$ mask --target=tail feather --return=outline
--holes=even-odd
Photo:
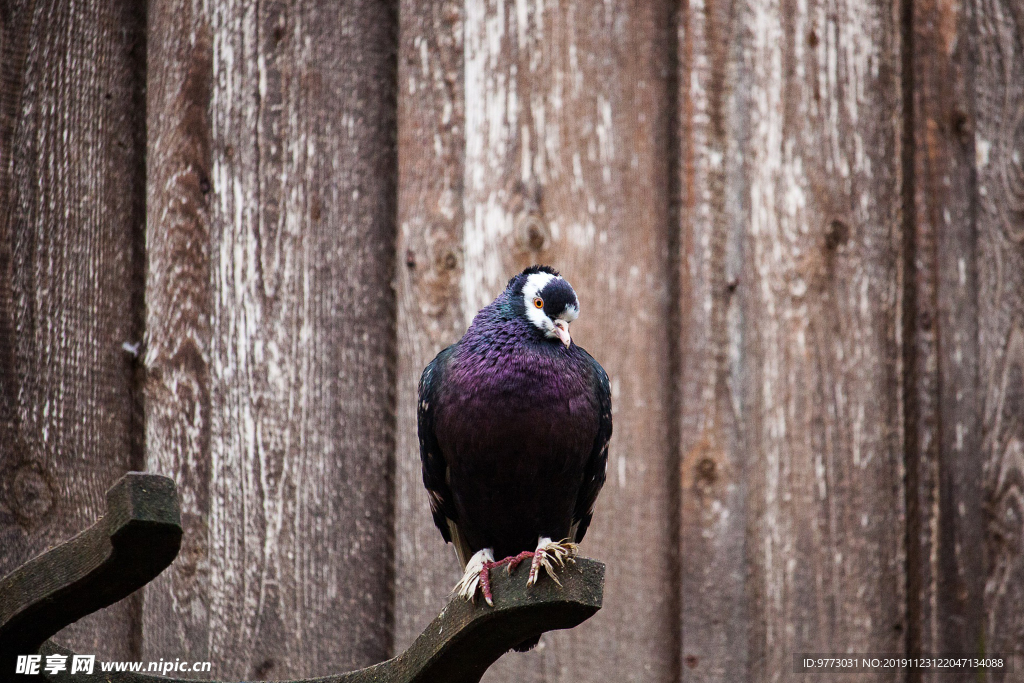
[[[456,523],[451,520],[447,520],[448,527],[451,535],[451,539],[456,551],[459,561],[464,571],[474,552],[462,536]]]

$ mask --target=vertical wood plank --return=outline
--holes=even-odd
[[[396,503],[396,613],[395,654],[407,648],[444,605],[460,574],[452,549],[444,543],[431,519],[422,480],[417,431],[417,396],[419,375],[435,354],[459,338],[465,329],[460,286],[462,273],[464,121],[462,33],[462,2],[422,2],[407,0],[401,4],[398,76],[399,92],[399,233],[397,246],[398,316]]]
[[[151,423],[150,468],[179,475],[187,505],[186,518],[197,537],[162,586],[170,594],[147,603],[145,645],[148,658],[181,656],[183,648],[205,653],[221,678],[293,678],[357,668],[386,658],[391,648],[395,313],[392,282],[395,229],[395,8],[385,2],[349,2],[342,8],[302,1],[241,4],[224,1],[205,9],[183,3],[154,13],[153,26],[170,34],[160,47],[168,62],[151,61],[153,81],[162,85],[152,94],[150,159],[171,164],[150,196],[148,235],[152,243],[148,408]],[[209,87],[205,81],[206,59],[213,68]],[[200,113],[209,92],[209,117]],[[203,191],[208,162],[209,194]]]
[[[402,237],[416,264],[403,286],[401,341],[404,372],[415,377],[438,348],[459,338],[477,310],[498,294],[509,276],[532,262],[549,263],[561,269],[580,294],[583,310],[574,337],[601,361],[612,378],[615,418],[608,481],[582,551],[609,564],[604,608],[596,617],[571,632],[548,635],[534,653],[508,655],[487,673],[484,680],[670,680],[676,678],[672,526],[669,420],[668,289],[668,93],[667,86],[668,6],[661,3],[473,3],[448,10],[412,10],[403,17],[401,112],[402,170]],[[404,639],[423,626],[458,574],[450,548],[446,568],[437,568],[441,538],[431,529],[411,436],[398,457],[409,464],[403,475],[417,501],[399,513],[421,518],[399,523],[399,567],[408,566],[403,609],[423,609],[425,613],[399,616]],[[401,429],[412,433],[415,379],[403,379]],[[452,271],[439,274],[436,262],[455,240],[462,240],[451,261]],[[454,179],[442,171],[462,161],[464,176]],[[462,63],[461,84],[450,77]]]
[[[807,7],[769,2],[753,7],[754,41],[744,58],[751,71],[750,240],[747,261],[753,281],[743,292],[750,328],[744,344],[750,352],[747,444],[758,457],[751,480],[753,524],[753,605],[764,621],[755,621],[750,671],[755,678],[768,677],[793,666],[788,654],[808,649],[883,652],[904,650],[904,537],[899,320],[900,212],[900,65],[898,12],[886,3],[836,2]]]
[[[901,80],[899,12],[891,5],[875,2],[760,0],[736,5],[690,3],[680,15],[681,285],[683,311],[682,476],[683,677],[689,680],[772,680],[791,676],[793,653],[804,651],[897,652],[904,651],[904,542],[900,320]]]
[[[1024,420],[1024,258],[1020,247],[1024,240],[1024,138],[1024,50],[1021,43],[1024,15],[1014,3],[982,2],[915,4],[913,26],[915,167],[915,294],[917,426],[913,448],[917,468],[910,480],[916,494],[916,555],[911,555],[911,609],[920,612],[910,646],[921,652],[956,651],[1021,655],[1024,638],[1024,549]],[[919,676],[919,680],[969,680],[967,673],[941,672]]]
[[[912,3],[907,61],[912,92],[905,109],[913,146],[907,233],[907,331],[908,572],[909,648],[914,653],[984,652],[985,510],[983,491],[981,390],[979,380],[977,185],[974,176],[974,147],[971,133],[974,110],[972,50],[975,27],[968,4],[919,0]],[[910,672],[910,680],[974,681],[974,672],[949,670],[932,672]]]
[[[144,7],[128,2],[79,4],[55,3],[12,3],[4,8],[0,33],[2,80],[0,87],[0,333],[0,548],[0,575],[94,522],[105,511],[105,490],[125,471],[139,464],[141,427],[136,408],[134,358],[121,347],[141,341],[141,231],[144,184],[143,66],[145,62]],[[129,598],[62,631],[57,639],[80,651],[108,658],[131,658],[137,649],[137,603]]]
[[[1020,4],[995,0],[977,0],[969,5],[975,22],[973,97],[975,103],[974,160],[977,186],[976,211],[977,228],[978,358],[979,385],[982,393],[981,434],[965,443],[981,443],[985,534],[984,650],[991,653],[1016,652],[1018,663],[1024,653],[1024,38],[1024,9]],[[954,431],[948,443],[958,447],[956,437],[972,425],[951,413],[946,429]],[[947,367],[959,362],[955,344],[942,354],[950,356]],[[964,341],[964,353],[969,353],[973,340]],[[970,284],[971,271],[965,266]],[[969,463],[976,470],[978,462]]]
[[[744,344],[750,356],[746,404],[750,409],[746,442],[757,458],[751,483],[753,599],[756,614],[750,673],[756,678],[773,676],[793,666],[789,653],[811,650],[869,652],[904,650],[904,536],[899,321],[900,211],[900,63],[898,11],[886,3],[828,2],[807,7],[770,1],[752,7],[753,41],[743,60],[751,75],[750,236],[746,260],[753,281],[742,292],[750,326]]]
[[[465,37],[466,73],[465,310],[469,316],[498,292],[507,274],[532,261],[551,263],[561,268],[580,294],[582,309],[574,337],[604,365],[612,382],[615,429],[609,456],[609,476],[582,552],[608,562],[604,610],[579,628],[547,637],[547,647],[524,657],[507,656],[494,667],[487,680],[669,680],[676,677],[673,636],[675,576],[670,574],[673,517],[667,408],[669,404],[667,217],[668,209],[667,143],[669,95],[666,82],[667,8],[660,3],[548,4],[537,12],[521,3],[502,12],[500,3],[481,13],[479,5],[467,5]]]
[[[745,3],[685,3],[678,16],[678,103],[680,258],[680,420],[681,481],[680,558],[682,598],[681,647],[684,680],[730,681],[742,678],[749,662],[749,611],[747,599],[747,503],[750,454],[744,449],[742,351],[744,321],[738,287],[748,286],[743,247],[749,224],[749,186],[743,162],[751,137],[747,130],[749,78],[739,66],[744,45],[750,39],[744,21]]]
[[[211,309],[215,286],[211,276],[211,202],[213,198],[210,112],[213,81],[211,27],[200,2],[153,3],[148,14],[147,157],[146,406],[146,449],[148,470],[174,478],[177,485],[183,530],[182,544],[176,561],[145,589],[143,653],[149,661],[172,656],[193,661],[214,661],[209,641],[211,562],[209,551],[211,413]]]
[[[504,206],[511,220],[512,235],[501,235],[502,221],[474,220],[476,234],[532,246],[537,255],[529,261],[551,262],[561,267],[581,296],[581,318],[574,323],[574,338],[603,364],[611,380],[615,432],[609,453],[608,480],[598,502],[595,518],[583,547],[585,552],[609,564],[604,610],[575,630],[550,636],[550,648],[535,655],[538,680],[570,682],[576,680],[669,681],[678,679],[678,579],[674,548],[676,516],[673,439],[669,432],[672,385],[669,324],[673,303],[670,298],[668,142],[671,99],[668,82],[670,28],[667,2],[597,2],[546,6],[543,13],[527,14],[520,5],[515,41],[519,83],[508,90],[523,106],[517,121],[509,117],[509,138],[520,140],[514,165],[503,177],[522,185]],[[494,162],[483,156],[467,174],[477,185],[475,197],[467,191],[467,201],[486,209],[504,189],[489,173]],[[476,107],[482,115],[489,109],[491,86],[482,81]],[[503,680],[523,680],[523,669],[508,667]],[[477,59],[496,57],[481,40]],[[534,210],[541,219],[539,238],[530,219]],[[467,292],[473,292],[472,270],[467,266]],[[490,136],[498,121],[486,117]],[[488,281],[481,278],[474,289],[479,292]]]

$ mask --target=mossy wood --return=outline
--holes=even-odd
[[[0,681],[15,680],[15,656],[32,653],[73,655],[72,651],[46,640],[60,629],[83,616],[118,601],[149,582],[173,561],[181,544],[181,527],[174,483],[166,477],[129,472],[107,492],[107,514],[87,530],[16,569],[0,582]],[[560,572],[561,588],[549,579],[526,591],[526,570],[511,575],[499,569],[492,578],[495,608],[454,598],[405,652],[389,660],[354,672],[307,680],[328,683],[445,681],[451,683],[478,682],[488,667],[513,646],[545,631],[575,627],[601,608],[604,578],[604,564],[581,558]],[[135,673],[102,673],[97,666],[92,675],[44,675],[49,681],[128,683],[185,680]]]

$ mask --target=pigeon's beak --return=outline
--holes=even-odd
[[[569,332],[569,325],[565,320],[554,320],[554,332],[567,349],[571,343],[571,338]]]

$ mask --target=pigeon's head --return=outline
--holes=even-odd
[[[512,299],[513,309],[547,339],[558,340],[568,348],[572,344],[568,326],[579,316],[579,302],[575,292],[569,283],[555,270],[547,266],[532,266],[510,280],[508,290]]]

